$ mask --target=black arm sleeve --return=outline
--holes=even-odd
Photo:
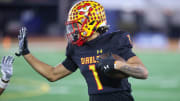
[[[75,72],[76,71],[78,67],[72,60],[72,59],[67,57],[62,63],[64,66],[64,67],[73,72]]]
[[[116,48],[118,50],[117,54],[119,55],[126,60],[127,60],[131,57],[136,56],[132,51],[132,45],[130,37],[131,36],[127,33],[121,33],[123,34],[119,34],[116,38],[117,38],[116,41],[117,39],[116,43],[117,41]]]
[[[78,67],[76,63],[72,60],[71,56],[73,55],[73,46],[70,44],[69,43],[66,49],[66,59],[61,63],[65,66],[64,67],[73,72],[75,72],[76,71]]]

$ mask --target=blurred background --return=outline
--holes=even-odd
[[[136,101],[150,101],[154,100],[161,101],[180,101],[180,73],[179,75],[180,67],[180,0],[95,0],[103,5],[105,9],[107,17],[107,21],[110,26],[110,30],[107,32],[112,32],[116,30],[124,30],[130,32],[134,47],[134,50],[148,68],[149,72],[149,79],[144,81],[130,78],[133,89],[133,94]],[[65,49],[67,43],[64,36],[66,32],[65,29],[65,22],[67,18],[68,12],[72,5],[80,0],[0,0],[0,59],[4,55],[13,55],[17,51],[18,47],[17,39],[18,31],[22,26],[26,26],[28,30],[28,36],[30,49],[33,54],[41,60],[51,65],[55,65],[61,62],[65,57]],[[59,82],[50,83],[31,69],[31,68],[21,57],[16,59],[14,65],[14,75],[10,84],[4,95],[0,96],[0,101],[32,101],[30,100],[38,101],[42,100],[46,101],[51,100],[74,101],[88,101],[88,97],[86,84],[79,71],[66,78]]]

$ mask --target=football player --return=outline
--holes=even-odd
[[[35,70],[50,81],[53,82],[62,78],[74,72],[79,68],[86,81],[88,86],[89,100],[92,101],[133,101],[133,98],[131,94],[131,87],[127,77],[131,77],[139,79],[146,79],[148,75],[148,71],[139,58],[132,51],[132,45],[129,33],[122,31],[118,31],[107,34],[103,34],[108,30],[109,26],[107,25],[106,16],[104,9],[102,5],[94,1],[81,1],[73,5],[69,12],[68,17],[66,24],[67,31],[66,36],[68,40],[68,45],[66,51],[66,59],[61,63],[55,67],[53,67],[47,64],[42,62],[33,56],[30,52],[28,48],[28,41],[26,35],[26,29],[24,28],[20,29],[19,42],[19,51],[18,56],[23,55],[25,59],[32,67]],[[110,73],[122,74],[125,76],[115,77],[111,77]],[[113,54],[118,56],[123,59],[114,59]],[[104,58],[102,58],[101,55],[106,53],[110,53]]]
[[[12,66],[14,59],[12,56],[5,56],[2,58],[1,65],[0,64],[1,68],[2,78],[0,78],[0,95],[1,95],[8,85],[8,83],[13,73],[13,64]]]

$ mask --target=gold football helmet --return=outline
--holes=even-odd
[[[94,1],[88,0],[86,1],[81,1],[75,4],[74,5],[70,10],[68,16],[68,18],[66,24],[66,28],[67,32],[66,35],[69,41],[73,44],[75,44],[79,46],[83,45],[84,41],[85,43],[87,39],[88,38],[92,36],[94,32],[104,33],[108,29],[105,12],[104,7],[100,4]]]

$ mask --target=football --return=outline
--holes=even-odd
[[[120,71],[116,70],[113,71],[105,75],[109,76],[107,77],[116,78],[121,78],[119,79],[130,77],[128,75]],[[112,53],[110,54],[111,53],[108,53],[100,55],[100,58],[104,59],[105,58],[111,55],[112,55],[112,57],[116,60],[117,60],[125,62],[125,60],[123,58],[118,55]]]

